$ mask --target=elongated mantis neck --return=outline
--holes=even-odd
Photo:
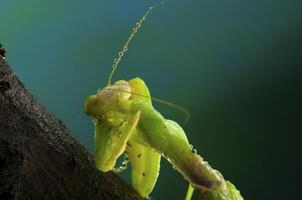
[[[133,28],[131,33],[129,37],[125,43],[122,49],[118,54],[118,57],[114,59],[114,62],[112,66],[112,70],[109,76],[107,86],[110,86],[112,82],[112,78],[118,66],[118,65],[122,58],[124,54],[128,49],[128,47],[130,43],[135,36],[135,35],[141,26],[143,22],[146,18],[153,8],[155,8],[156,4],[152,6],[151,6],[143,16],[136,24],[134,28]]]

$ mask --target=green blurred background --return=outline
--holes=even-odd
[[[214,167],[220,170],[225,177],[234,183],[246,199],[301,199],[301,164],[300,160],[301,126],[301,100],[302,26],[301,1],[261,0],[246,1],[238,0],[219,1],[215,0],[166,0],[164,5],[157,7],[146,20],[121,63],[114,79],[128,79],[138,76],[144,79],[149,87],[153,96],[162,98],[186,107],[191,111],[191,121],[184,128],[190,141],[202,156]],[[112,62],[127,37],[133,25],[155,1],[147,0],[92,0],[88,1],[70,0],[54,0],[50,1],[32,0],[0,0],[0,40],[8,50],[7,60],[27,87],[50,111],[63,120],[77,139],[93,152],[93,126],[89,118],[81,113],[85,97],[96,92],[97,88],[104,87],[111,69]],[[151,196],[154,200],[183,199],[188,185],[179,174],[163,159],[162,166],[157,184]],[[182,123],[184,116],[179,112],[156,103],[157,108],[167,117]],[[129,172],[121,175],[125,180],[129,178]]]

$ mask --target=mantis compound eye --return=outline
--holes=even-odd
[[[96,95],[92,95],[88,97],[87,98],[84,104],[84,113],[89,116],[94,116],[101,115],[105,113],[110,109],[114,109],[114,107],[118,107],[118,105],[124,101],[129,100],[131,96],[131,90],[129,85],[127,81],[117,81],[115,84],[107,87],[98,92]]]
[[[100,111],[101,103],[97,96],[98,95],[90,95],[92,96],[88,96],[85,101],[84,106],[84,113],[89,116],[93,116],[97,115]]]

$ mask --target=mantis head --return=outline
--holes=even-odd
[[[128,82],[123,80],[121,80],[116,82],[114,83],[116,84],[108,86],[103,89],[98,91],[96,95],[94,95],[88,96],[85,102],[84,107],[84,113],[85,113],[89,116],[96,116],[104,114],[109,110],[114,110],[119,109],[124,102],[130,99],[131,95],[131,90],[130,86]]]

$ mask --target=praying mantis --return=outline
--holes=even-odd
[[[139,78],[134,78],[128,81],[120,80],[112,84],[112,78],[115,71],[124,54],[128,49],[129,44],[154,6],[151,6],[142,18],[137,22],[124,46],[114,61],[112,70],[106,87],[98,90],[96,94],[90,96],[85,100],[84,109],[86,115],[91,116],[95,127],[95,132],[94,136],[95,144],[95,161],[97,169],[103,172],[113,171],[117,173],[125,169],[128,162],[130,162],[132,169],[131,176],[133,188],[144,198],[148,198],[154,187],[159,174],[161,156],[167,159],[173,166],[189,182],[189,186],[186,200],[190,200],[194,189],[198,191],[200,200],[244,200],[239,192],[231,182],[225,180],[222,175],[199,156],[196,151],[190,144],[184,131],[179,124],[171,120],[167,119],[153,107],[152,101],[158,101],[186,112],[183,108],[169,102],[151,97],[149,89],[143,80]],[[120,167],[115,167],[117,159],[123,154],[125,154],[125,159]]]

